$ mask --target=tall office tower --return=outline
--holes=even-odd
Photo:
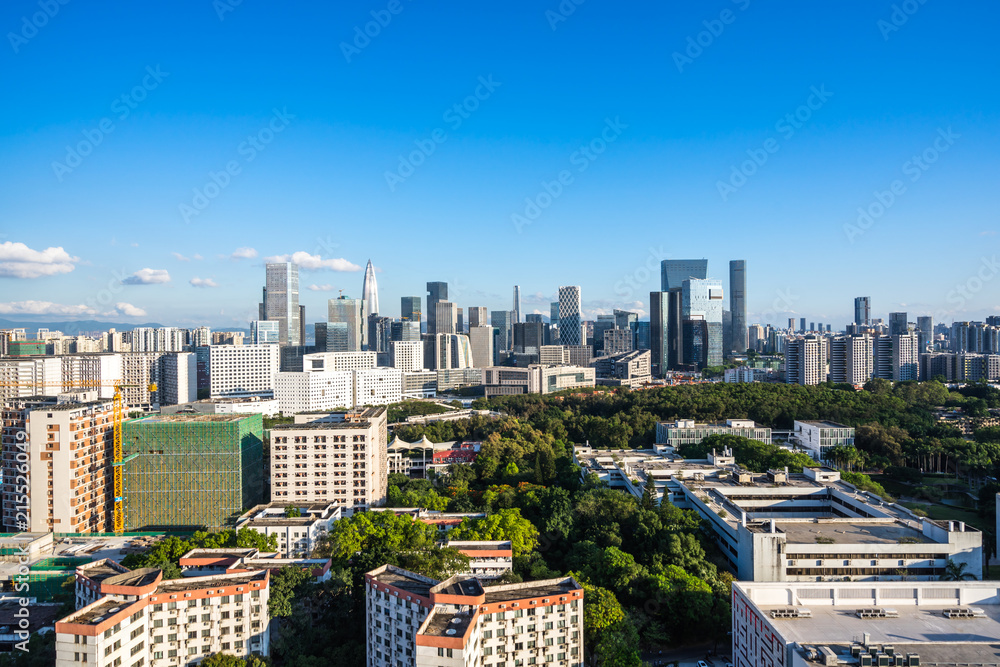
[[[593,323],[593,332],[592,336],[595,353],[602,351],[603,347],[604,333],[607,331],[615,328],[615,315],[598,315],[597,321]]]
[[[856,297],[854,300],[854,323],[860,325],[869,325],[871,321],[870,297],[864,296],[866,297]]]
[[[380,313],[378,298],[378,290],[374,267],[370,259],[367,263],[363,283],[362,298],[365,302],[366,314],[367,316],[375,315]]]
[[[746,352],[748,344],[746,305],[746,260],[730,260],[730,309],[732,320],[733,342],[732,351],[738,354],[742,354]]]
[[[306,345],[306,329],[307,325],[306,314],[306,307],[303,305],[299,305],[299,345],[303,346]]]
[[[965,321],[956,321],[952,324],[950,336],[950,348],[952,352],[963,353],[970,351],[969,338],[970,323]]]
[[[638,322],[638,314],[634,312],[616,309],[613,312],[615,324],[615,327],[621,329],[634,329],[634,325]]]
[[[915,333],[906,333],[892,337],[893,381],[919,380],[919,336]]]
[[[789,333],[794,333],[795,331],[795,318],[788,318],[788,329]]]
[[[550,302],[550,325],[559,325],[559,302]]]
[[[393,341],[421,341],[420,322],[404,320],[402,321],[393,321],[390,325],[390,339]]]
[[[921,316],[917,318],[917,325],[919,337],[919,347],[921,353],[926,352],[929,346],[933,346],[933,316]]]
[[[487,307],[468,307],[468,320],[469,328],[483,326],[488,326],[487,311]]]
[[[650,322],[636,322],[633,331],[634,336],[633,343],[633,349],[638,350],[650,350],[651,348],[650,336],[651,332],[650,326]]]
[[[835,338],[830,344],[830,381],[835,383],[864,384],[873,377],[873,354],[872,339],[869,335],[860,334]]]
[[[535,322],[544,324],[543,315],[538,313],[528,313],[530,314],[525,314],[524,319],[525,322]]]
[[[713,279],[687,279],[682,282],[682,316],[684,323],[684,353],[685,363],[696,365],[699,369],[708,366],[720,366],[723,362],[722,328],[723,292],[721,281]]]
[[[806,325],[806,318],[802,317],[799,321],[799,332],[802,333],[806,333],[807,330]]]
[[[707,259],[687,259],[671,260],[661,260],[661,290],[665,292],[673,288],[681,288],[683,281],[690,278],[703,280],[707,278]]]
[[[494,341],[494,327],[486,325],[470,326],[469,331],[469,337],[473,360],[473,367],[478,368],[485,368],[494,365],[494,353],[493,349]]]
[[[581,296],[581,288],[577,286],[560,286],[558,291],[559,297],[559,309],[560,341],[561,345],[584,345],[587,341],[582,337]]]
[[[540,354],[540,348],[544,343],[544,331],[542,322],[522,322],[513,324],[514,338],[513,345],[515,354],[532,355],[536,357]]]
[[[407,321],[421,322],[421,298],[417,296],[405,296],[401,298],[401,319]]]
[[[452,302],[444,300],[440,300],[434,303],[434,325],[436,334],[454,334],[458,333],[457,318],[457,306]]]
[[[733,353],[732,351],[734,346],[733,335],[733,320],[731,311],[724,308],[722,312],[722,322],[723,356],[727,359],[731,357]]]
[[[426,305],[427,326],[426,333],[430,334],[434,334],[438,333],[436,322],[436,306],[439,301],[446,301],[448,298],[448,284],[445,282],[428,282],[426,285],[427,290]]]
[[[889,315],[889,335],[892,336],[902,335],[908,333],[907,312],[891,312]]]
[[[343,295],[335,299],[328,300],[328,351],[362,351],[366,344],[366,317],[364,301],[360,299],[353,299]],[[333,338],[334,348],[330,349],[330,338]]]
[[[814,332],[817,330],[816,327],[815,322],[810,322],[810,325],[808,331]]]
[[[673,288],[668,291],[667,304],[667,358],[668,368],[673,369],[692,362],[684,358],[684,330],[683,307],[683,288]]]
[[[495,355],[510,353],[513,348],[513,335],[512,316],[511,311],[491,311],[491,324],[493,328],[497,330],[497,338],[495,348]]]
[[[391,332],[391,328],[392,318],[375,315],[369,315],[367,322],[368,327],[367,338],[367,342],[368,350],[373,351],[383,356],[379,365],[388,365],[389,361],[388,354],[390,350]]]
[[[654,291],[650,293],[650,316],[649,331],[651,358],[651,371],[654,376],[662,376],[669,368],[669,358],[667,345],[668,339],[669,292]]]
[[[456,307],[456,333],[465,333],[465,325],[464,321],[463,310],[461,307]]]
[[[748,348],[762,353],[766,342],[766,335],[765,328],[759,324],[753,324],[748,327]]]
[[[266,264],[266,282],[263,295],[264,300],[261,306],[262,315],[261,319],[278,321],[280,325],[279,342],[284,345],[302,345],[300,336],[299,281],[298,265],[290,262]]]
[[[803,337],[788,340],[785,349],[785,363],[786,383],[806,385],[813,385],[825,382],[827,378],[826,367],[826,340],[824,336],[808,335]]]
[[[274,343],[276,344],[280,342],[280,322],[265,320],[255,320],[250,322],[250,327],[251,343],[256,344]]]
[[[516,284],[513,288],[513,298],[512,323],[515,324],[521,322],[521,302],[520,287]]]

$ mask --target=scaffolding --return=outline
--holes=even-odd
[[[221,528],[231,526],[244,510],[263,502],[264,473],[263,468],[263,423],[261,414],[215,415],[175,415],[152,416],[123,422],[123,463],[126,490],[125,517],[126,530]]]

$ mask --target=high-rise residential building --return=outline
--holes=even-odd
[[[748,347],[758,352],[763,352],[767,337],[765,327],[759,324],[753,324],[748,327]]]
[[[455,334],[459,333],[458,329],[457,306],[452,302],[445,300],[439,300],[434,304],[435,312],[435,329],[434,333],[439,334]]]
[[[353,408],[354,402],[353,386],[354,380],[353,371],[303,371],[301,372],[279,372],[276,377],[274,395],[278,402],[279,411],[285,416],[308,412]]]
[[[826,350],[827,342],[825,336],[807,335],[803,337],[788,340],[785,349],[785,366],[786,382],[791,384],[812,385],[826,382],[827,377],[826,366],[827,355]]]
[[[470,326],[469,331],[469,337],[473,360],[473,367],[478,368],[485,368],[494,365],[494,353],[493,349],[494,339],[494,327],[487,325]]]
[[[521,323],[521,301],[520,286],[516,285],[513,288],[513,296],[512,319],[513,324]]]
[[[902,335],[908,333],[907,312],[891,312],[889,315],[889,335],[892,336]]]
[[[280,347],[272,344],[238,346],[216,345],[210,346],[209,374],[210,378],[210,398],[253,396],[272,396],[274,387],[274,378],[280,369]]]
[[[367,667],[461,667],[467,665],[547,665],[578,667],[584,666],[584,588],[571,577],[485,587],[480,579],[470,575],[460,575],[442,582],[387,564],[365,574],[367,622]]]
[[[160,380],[161,360],[166,353],[154,352],[130,352],[122,354],[122,378],[124,385],[121,391],[123,403],[127,406],[133,408],[152,409],[158,405],[158,392],[150,392],[149,388],[151,384],[159,385]],[[268,347],[276,349],[274,345]]]
[[[96,391],[98,399],[112,399],[115,392],[114,382],[123,380],[123,354],[101,353],[99,354],[81,354],[65,355],[54,359],[61,362],[62,376],[62,389],[66,391],[79,390],[91,390]],[[59,393],[60,387],[39,387],[40,391],[35,393],[42,395]],[[43,357],[34,361],[42,362],[50,357]],[[162,358],[172,355],[166,354]]]
[[[160,406],[183,404],[197,400],[197,371],[196,354],[192,352],[178,352],[164,355],[160,361],[160,370],[158,388],[157,392]]]
[[[933,347],[933,316],[919,316],[917,319],[917,327],[918,331],[920,352],[924,353],[929,347]]]
[[[426,333],[433,334],[439,333],[437,329],[436,316],[436,304],[440,301],[448,301],[448,284],[445,282],[429,282],[425,285],[427,289],[426,306],[427,326]]]
[[[871,336],[864,334],[854,334],[833,339],[830,343],[830,381],[836,383],[847,383],[857,385],[863,384],[872,378],[874,368],[873,361],[873,342]]]
[[[287,345],[299,345],[304,343],[300,338],[299,279],[298,265],[290,262],[266,263],[266,276],[260,319],[279,321],[280,330],[279,343]]]
[[[417,322],[421,322],[421,298],[418,296],[405,296],[401,298],[401,319],[406,321]]]
[[[564,345],[586,345],[586,340],[582,333],[582,313],[581,288],[577,286],[560,286],[558,291],[559,297],[559,309],[560,343]]]
[[[730,260],[730,309],[732,321],[732,351],[738,354],[742,354],[746,352],[748,344],[747,334],[746,295],[746,260]]]
[[[869,325],[871,321],[871,316],[870,297],[865,296],[863,297],[856,297],[854,300],[854,323],[858,325]]]
[[[0,359],[0,399],[36,396],[54,396],[61,392],[65,368],[59,357],[37,356],[35,357],[7,358]]]
[[[661,291],[666,292],[673,288],[681,288],[684,280],[689,279],[707,279],[707,259],[682,259],[674,260],[668,259],[661,261]]]
[[[487,311],[487,307],[468,307],[468,318],[469,328],[489,325]]]
[[[388,470],[386,408],[380,406],[327,415],[317,416],[316,420],[303,423],[276,425],[271,432],[271,458],[272,502],[324,502],[335,503],[344,509],[363,510],[384,505],[386,498]]]
[[[203,346],[211,345],[211,329],[206,326],[201,326],[191,331],[190,339],[192,347]]]
[[[341,295],[339,298],[328,300],[327,351],[344,352],[362,351],[365,347],[366,341],[366,318],[364,300],[360,299],[354,299]]]
[[[919,336],[915,333],[906,333],[892,337],[893,381],[919,380]]]
[[[550,302],[550,325],[559,325],[559,301],[555,302]]]
[[[682,282],[682,317],[684,324],[684,362],[700,368],[723,365],[722,327],[723,289],[720,281],[713,279],[687,279]]]
[[[250,331],[252,344],[280,343],[280,322],[267,320],[255,320],[250,322]]]
[[[491,311],[491,324],[493,328],[497,330],[497,336],[495,348],[495,354],[511,352],[513,348],[513,327],[511,311]]]
[[[370,259],[367,263],[363,282],[362,299],[365,303],[365,311],[367,316],[375,315],[380,313],[378,298],[378,290],[374,267]]]
[[[392,366],[404,372],[419,372],[424,370],[423,363],[424,352],[422,340],[414,341],[395,341],[391,343],[392,361]]]
[[[873,358],[873,377],[888,380],[892,380],[893,376],[893,341],[892,337],[884,334],[874,336],[872,340]]]

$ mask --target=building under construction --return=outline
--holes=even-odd
[[[123,423],[123,448],[126,531],[228,527],[247,509],[263,502],[263,422],[260,414],[210,415],[189,415],[176,414],[152,416]]]

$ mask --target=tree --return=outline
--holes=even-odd
[[[966,571],[968,563],[957,563],[950,559],[946,565],[943,573],[939,579],[943,581],[953,581],[976,580],[975,574]]]
[[[216,653],[207,657],[199,663],[200,667],[268,667],[268,663],[267,659],[254,655],[243,657],[222,653]]]
[[[287,566],[271,573],[269,588],[268,611],[271,618],[291,616],[293,611],[293,601],[297,589],[311,581],[312,577],[311,573],[301,567]]]
[[[514,557],[525,555],[534,550],[538,543],[539,532],[531,522],[521,516],[520,509],[515,508],[502,509],[484,518],[473,519],[465,518],[460,525],[452,530],[449,537],[453,540],[498,541],[511,541]]]
[[[301,511],[298,507],[292,505],[288,505],[285,510],[285,514],[286,518],[298,518],[302,516]]]
[[[646,481],[641,502],[642,509],[653,510],[657,505],[657,492],[653,476],[647,470],[646,477]]]

